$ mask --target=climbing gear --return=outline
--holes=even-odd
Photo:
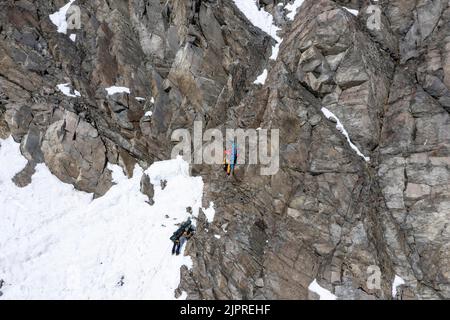
[[[171,241],[178,241],[179,237],[182,235],[185,230],[188,230],[192,223],[191,219],[189,217],[188,220],[182,223],[180,227],[176,230],[170,238]]]

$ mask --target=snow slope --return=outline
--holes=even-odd
[[[272,15],[263,9],[259,10],[256,4],[256,0],[234,0],[235,4],[238,8],[247,18],[254,26],[260,29],[265,32],[277,41],[277,43],[272,49],[272,54],[270,59],[276,60],[282,40],[276,33],[281,29],[274,24],[274,20]]]
[[[131,179],[125,177],[120,167],[109,165],[116,183],[105,196],[92,201],[93,195],[75,190],[72,185],[65,184],[52,175],[44,164],[39,164],[30,184],[24,188],[17,188],[10,179],[25,166],[26,160],[20,155],[19,146],[11,138],[0,140],[0,208],[0,278],[5,281],[0,299],[174,299],[174,291],[180,282],[180,268],[183,264],[190,267],[192,263],[190,257],[170,255],[172,244],[169,238],[179,223],[189,217],[185,207],[191,206],[195,214],[201,205],[203,182],[201,177],[189,177],[189,166],[181,158],[155,163],[146,171],[155,187],[155,203],[152,207],[146,203],[146,197],[139,190],[143,170],[137,166]],[[159,185],[161,179],[167,180],[167,187],[162,191]]]

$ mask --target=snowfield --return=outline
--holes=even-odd
[[[146,171],[155,187],[154,206],[146,203],[147,198],[140,191],[140,180],[144,170],[136,166],[133,177],[129,179],[124,175],[120,167],[110,165],[115,184],[105,196],[94,200],[91,194],[75,190],[73,186],[62,182],[52,175],[44,164],[39,164],[30,185],[19,189],[10,179],[25,166],[26,161],[19,151],[19,145],[10,138],[0,141],[0,245],[0,279],[4,280],[1,299],[174,299],[174,291],[180,282],[180,268],[183,264],[191,268],[192,262],[189,256],[171,256],[172,241],[168,240],[179,224],[189,216],[185,209],[190,205],[196,214],[202,203],[203,182],[201,177],[189,177],[189,165],[180,158],[155,163]],[[163,191],[159,185],[161,179],[167,180],[167,186]],[[207,210],[211,216],[212,207]],[[187,297],[184,292],[180,299]]]

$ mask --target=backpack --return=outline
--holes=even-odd
[[[182,223],[180,227],[176,230],[170,238],[171,241],[175,241],[183,234],[184,230],[190,227],[192,222],[191,221],[189,218],[187,221]]]

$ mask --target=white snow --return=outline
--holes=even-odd
[[[328,290],[322,287],[317,283],[316,279],[314,279],[314,281],[309,285],[308,289],[313,292],[319,295],[320,296],[320,300],[335,300],[338,298]]]
[[[321,110],[327,119],[333,119],[337,122],[336,127],[346,138],[351,148],[360,156],[367,162],[369,162],[371,157],[367,157],[363,155],[357,147],[357,146],[353,144],[350,138],[348,133],[340,121],[331,111],[324,107],[323,106]]]
[[[30,185],[19,189],[10,179],[25,166],[26,160],[20,153],[19,145],[10,138],[0,141],[0,234],[0,279],[5,280],[2,299],[174,299],[174,291],[180,280],[180,269],[181,265],[193,266],[190,257],[171,255],[172,244],[169,239],[178,224],[189,216],[185,209],[190,205],[196,214],[202,203],[203,184],[202,177],[189,177],[189,166],[182,158],[154,163],[146,172],[155,186],[154,206],[146,204],[146,197],[140,191],[140,180],[144,170],[136,166],[133,177],[129,179],[124,175],[121,168],[115,165],[109,165],[116,183],[103,197],[93,200],[92,194],[75,190],[72,185],[65,184],[52,175],[44,164],[38,164]],[[167,186],[163,191],[159,185],[159,180],[167,180]],[[187,298],[185,293],[180,298]]]
[[[66,84],[61,84],[57,85],[58,90],[59,90],[65,95],[71,97],[80,97],[81,95],[79,91],[75,90],[73,95],[71,92],[70,84],[68,83],[64,83]]]
[[[281,29],[274,24],[274,20],[272,15],[263,9],[259,10],[256,4],[256,0],[234,0],[235,3],[239,10],[242,11],[247,18],[254,26],[259,28],[265,32],[277,41],[277,43],[272,49],[272,55],[269,59],[276,60],[277,59],[280,43],[281,45],[282,39],[276,33]]]
[[[303,4],[304,0],[295,0],[292,4],[288,4],[284,7],[291,12],[287,14],[288,19],[293,20],[294,20],[295,17],[297,13],[297,9]]]
[[[153,116],[152,115],[152,111],[147,111],[144,116],[149,117]]]
[[[60,33],[67,34],[67,29],[68,25],[67,23],[66,16],[67,12],[72,4],[75,0],[70,0],[69,2],[58,11],[48,16],[53,24],[57,27],[57,31]]]
[[[342,7],[351,13],[352,14],[356,16],[358,16],[359,12],[359,10],[351,9],[346,7]]]
[[[76,34],[72,34],[68,37],[74,42],[76,41]]]
[[[136,97],[134,98],[138,101],[145,101],[146,99],[142,97]]]
[[[215,215],[214,204],[213,202],[210,202],[209,208],[203,209],[202,210],[204,213],[209,223],[213,222],[213,220]]]
[[[112,95],[118,93],[126,93],[130,94],[130,89],[126,87],[114,86],[112,86],[104,89],[107,91],[108,95]]]
[[[405,282],[400,276],[396,275],[395,276],[392,286],[392,297],[395,298],[397,294],[397,289],[400,285],[404,285],[405,283]]]
[[[216,234],[216,235],[213,236],[217,239],[221,239],[221,236]]]
[[[261,75],[259,75],[255,81],[252,83],[257,84],[264,84],[266,80],[268,73],[267,69],[264,69],[264,70]]]
[[[151,98],[150,102],[153,103],[155,102],[154,97],[151,97]]]

